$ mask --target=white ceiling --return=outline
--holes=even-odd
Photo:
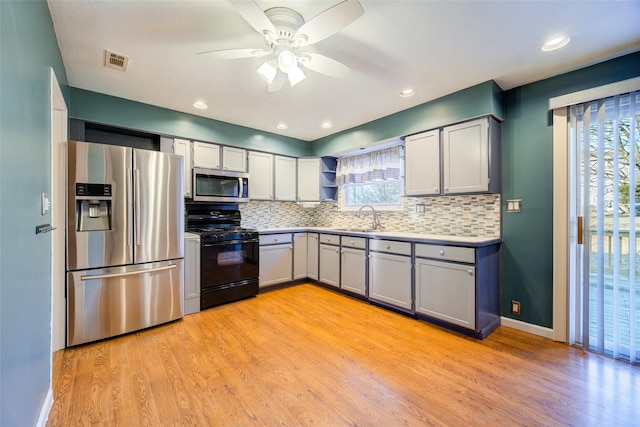
[[[280,92],[269,93],[266,84],[255,71],[265,58],[223,60],[195,54],[203,51],[238,48],[264,48],[263,39],[226,0],[130,0],[108,1],[48,0],[49,6],[69,82],[71,86],[309,141],[365,123],[492,79],[505,90],[640,50],[640,1],[450,1],[360,0],[365,14],[333,36],[305,48],[309,52],[320,53],[348,65],[352,70],[347,77],[339,79],[305,70],[307,78],[295,87],[285,86]],[[307,21],[339,1],[271,1],[255,0],[263,10],[276,6],[286,6],[298,11]],[[128,69],[125,73],[103,67],[103,53],[105,48],[130,57]],[[546,39],[565,33],[571,37],[570,44],[557,51],[543,53],[539,48]],[[400,98],[399,91],[409,85],[418,91],[412,98]],[[191,104],[201,99],[209,105],[208,110],[197,110]],[[320,122],[333,121],[333,129],[321,129]],[[288,130],[275,129],[278,122],[287,122]]]

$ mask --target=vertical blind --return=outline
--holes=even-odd
[[[581,189],[578,196],[578,210],[583,217],[583,235],[581,281],[582,324],[581,330],[582,344],[586,349],[640,363],[640,275],[637,270],[640,265],[638,258],[638,233],[637,220],[640,216],[640,170],[639,166],[640,120],[640,91],[576,105],[570,107],[570,141],[578,151],[577,167]]]

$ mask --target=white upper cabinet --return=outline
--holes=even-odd
[[[199,168],[220,169],[220,146],[203,142],[193,141],[193,166]]]
[[[266,153],[250,151],[248,155],[248,165],[250,178],[249,181],[249,198],[252,200],[273,200],[274,196],[274,188],[273,184],[274,172],[273,163],[274,165],[274,155]]]
[[[296,158],[280,156],[274,156],[275,200],[278,201],[296,201],[296,184],[297,180],[296,171]]]
[[[443,193],[448,194],[482,192],[487,192],[489,188],[489,148],[488,119],[484,118],[444,128],[443,133]]]
[[[436,129],[431,131],[409,136],[405,138],[405,195],[412,196],[436,194],[440,194],[440,130]]]
[[[192,195],[191,158],[192,160],[191,151],[191,141],[182,139],[174,138],[172,149],[173,153],[182,156],[184,159],[184,196],[191,199]]]
[[[484,193],[500,193],[501,189],[501,125],[492,115],[458,124],[405,137],[405,195],[412,196]]]
[[[298,186],[297,197],[297,201],[320,201],[321,175],[321,158],[298,158],[297,181]]]
[[[224,146],[222,151],[223,161],[223,171],[247,172],[247,154],[246,150],[239,148],[234,147]]]

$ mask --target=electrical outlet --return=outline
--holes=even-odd
[[[519,316],[521,311],[521,303],[518,301],[512,300],[511,303],[511,314]]]
[[[425,204],[416,204],[415,207],[417,213],[425,213]]]

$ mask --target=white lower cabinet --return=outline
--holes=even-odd
[[[259,280],[259,286],[262,287],[288,282],[292,280],[293,255],[293,248],[291,234],[279,234],[260,236],[260,257]]]
[[[293,280],[303,279],[308,277],[308,233],[294,233],[293,238]]]
[[[346,236],[341,236],[341,280],[340,284],[342,289],[364,296],[366,293],[366,274],[367,266],[366,243],[366,239]]]
[[[192,233],[184,233],[185,240],[184,247],[184,310],[184,315],[195,313],[200,311],[200,293],[201,289],[200,280],[200,236]]]
[[[470,329],[475,330],[475,314],[476,310],[475,287],[475,266],[417,258],[415,271],[416,299],[416,312]]]
[[[319,281],[326,284],[336,287],[340,287],[340,247],[333,245],[321,243],[319,246]],[[338,240],[338,236],[333,236]]]
[[[308,277],[313,280],[318,280],[319,268],[319,241],[318,243],[319,235],[316,233],[307,233],[307,269]]]
[[[408,311],[412,311],[412,272],[411,243],[377,240],[370,240],[369,267],[369,299],[403,309]],[[380,250],[390,252],[378,252]]]

